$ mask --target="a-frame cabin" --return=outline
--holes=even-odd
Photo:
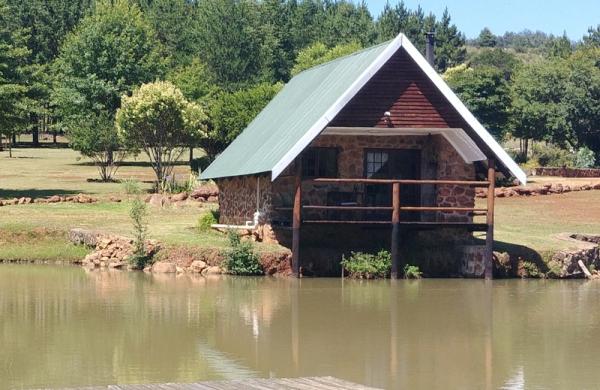
[[[317,274],[320,267],[315,256],[303,251],[312,241],[322,254],[338,247],[343,252],[369,247],[390,247],[392,254],[392,276],[399,276],[407,259],[403,251],[405,244],[425,238],[434,243],[442,239],[457,248],[475,244],[472,231],[486,232],[486,245],[481,247],[481,266],[471,273],[491,278],[494,216],[494,186],[497,169],[525,184],[526,175],[456,96],[432,67],[404,35],[400,34],[393,40],[309,69],[295,76],[202,175],[202,179],[214,179],[219,186],[220,224],[239,225],[255,220],[254,228],[292,248],[293,273],[312,272]],[[487,206],[475,208],[475,187],[484,187],[488,189]],[[458,274],[450,268],[446,274]]]

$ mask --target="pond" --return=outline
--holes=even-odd
[[[114,271],[90,272],[77,267],[33,265],[0,265],[0,389],[162,382],[182,382],[251,377],[332,376],[377,387],[421,389],[488,388],[596,388],[600,353],[600,282],[511,280],[487,282],[481,280],[357,281],[334,279],[307,279],[168,276]]]

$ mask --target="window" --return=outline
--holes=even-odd
[[[366,178],[388,178],[389,164],[388,166],[389,155],[387,151],[368,151],[366,154]]]
[[[316,147],[307,149],[302,156],[302,176],[308,177],[334,178],[338,176],[338,169],[337,164],[338,150],[335,148]]]

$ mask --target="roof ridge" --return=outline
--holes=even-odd
[[[381,47],[381,46],[388,45],[394,40],[392,39],[387,41],[361,49],[351,53],[333,59],[313,66],[302,71],[295,75],[292,79],[299,76],[304,73],[324,66],[332,64],[332,63],[341,61],[350,57],[355,56],[361,54],[366,51]]]

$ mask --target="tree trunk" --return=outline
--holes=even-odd
[[[194,147],[192,146],[190,146],[189,151],[189,160],[190,166],[194,158]]]
[[[17,142],[17,138],[16,133],[13,133],[12,136],[12,142],[13,146],[16,146]]]
[[[53,144],[56,144],[57,142],[57,132],[55,129],[53,132]]]
[[[36,116],[35,118],[34,116],[34,125],[32,131],[32,140],[34,148],[39,146],[39,123]]]

